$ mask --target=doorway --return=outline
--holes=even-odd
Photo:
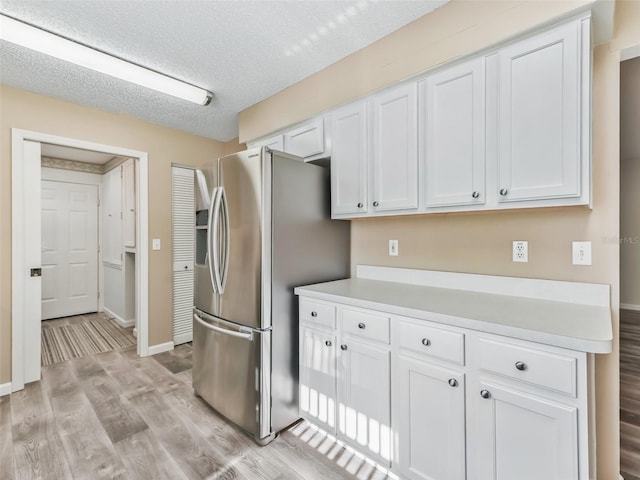
[[[47,144],[74,149],[104,153],[117,157],[131,158],[135,173],[136,204],[135,233],[137,252],[131,266],[135,295],[135,317],[138,322],[137,354],[141,356],[149,355],[148,335],[148,153],[111,146],[12,128],[12,382],[11,391],[21,390],[25,383],[40,380],[40,344],[42,283],[41,235],[41,188],[42,170],[41,165],[42,145]]]
[[[640,479],[640,458],[637,447],[640,441],[640,215],[638,208],[640,201],[640,191],[638,184],[640,176],[640,56],[627,58],[623,55],[620,67],[620,282],[621,289],[620,296],[621,307],[620,312],[620,429],[621,473],[624,478],[629,480]]]

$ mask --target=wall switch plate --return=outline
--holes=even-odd
[[[512,254],[512,258],[513,262],[519,262],[524,263],[528,262],[528,241],[513,241]]]
[[[590,241],[580,241],[578,242],[572,242],[572,263],[575,265],[592,265],[592,258],[591,247],[592,245]]]
[[[157,239],[152,239],[152,250],[160,250],[161,248],[161,240],[156,238]]]
[[[398,256],[399,254],[399,245],[398,240],[389,240],[389,256]]]

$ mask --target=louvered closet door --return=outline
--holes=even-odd
[[[172,167],[172,238],[173,280],[173,340],[175,345],[192,341],[192,314],[194,291],[194,263],[195,227],[194,170],[180,167]]]

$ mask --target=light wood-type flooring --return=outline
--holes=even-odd
[[[301,422],[265,447],[259,447],[250,438],[218,416],[199,398],[194,396],[191,386],[191,346],[187,344],[168,352],[151,357],[138,358],[134,346],[43,367],[43,380],[26,385],[25,390],[0,398],[0,479],[153,479],[220,479],[277,480],[292,479],[386,479],[386,475]]]
[[[621,453],[621,472],[625,480],[640,480],[640,311],[620,310],[620,385]]]

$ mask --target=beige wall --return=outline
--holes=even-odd
[[[149,238],[160,238],[163,246],[162,251],[149,251],[149,344],[154,345],[172,340],[171,300],[171,162],[186,164],[201,168],[207,168],[213,159],[223,154],[223,143],[147,123],[126,116],[105,112],[3,86],[0,90],[0,315],[0,385],[11,380],[11,148],[11,128],[18,128],[125,148],[148,152],[149,168]]]
[[[619,245],[605,239],[619,235],[619,50],[640,43],[640,2],[616,2],[615,37],[611,43],[597,48],[594,54],[593,95],[593,210],[580,207],[472,214],[450,214],[392,217],[352,221],[352,265],[357,263],[610,284],[614,337],[614,352],[596,357],[598,480],[617,480],[619,468],[619,350],[618,342],[619,307]],[[240,116],[240,140],[247,141],[262,136],[460,56],[468,54],[571,12],[586,2],[542,1],[503,2],[502,1],[454,1],[358,52],[242,112]],[[575,240],[590,240],[593,244],[593,266],[581,267],[571,265],[571,243]],[[529,240],[530,263],[514,264],[510,258],[510,242],[515,239]],[[387,241],[392,238],[400,240],[400,256],[392,258],[387,255]]]
[[[640,57],[621,63],[621,146],[620,150],[621,166],[621,179],[620,190],[621,206],[620,219],[621,225],[620,238],[621,260],[621,303],[640,306],[640,150],[640,86]]]
[[[224,155],[232,154],[241,151],[246,150],[246,145],[243,143],[239,143],[239,140],[236,136],[236,138],[228,141],[223,144]]]

